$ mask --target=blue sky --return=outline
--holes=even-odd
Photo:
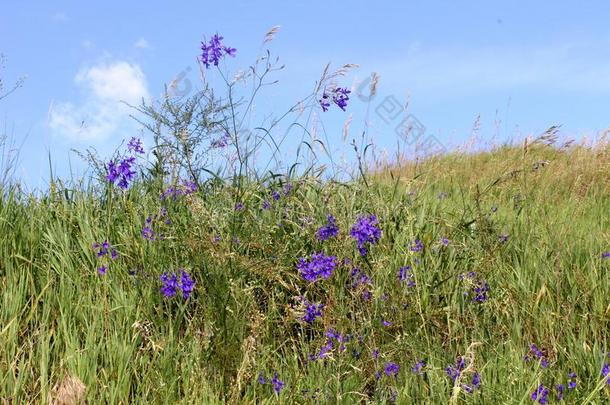
[[[568,1],[539,2],[441,1],[417,2],[378,1],[324,2],[250,1],[198,2],[123,2],[111,1],[96,3],[70,1],[5,3],[0,14],[0,51],[8,57],[3,76],[7,83],[27,75],[23,87],[0,103],[0,123],[21,147],[21,159],[16,176],[31,187],[44,187],[49,173],[47,157],[50,152],[56,174],[82,173],[84,165],[70,150],[95,146],[102,155],[109,154],[124,139],[138,134],[136,124],[128,117],[129,111],[118,100],[137,101],[140,97],[159,98],[164,86],[182,72],[197,82],[196,60],[202,38],[217,32],[224,35],[226,43],[238,49],[236,58],[228,61],[227,67],[231,72],[248,66],[261,48],[261,39],[271,26],[282,26],[270,48],[287,66],[278,77],[281,83],[264,94],[263,108],[281,111],[309,91],[326,63],[336,67],[353,62],[361,66],[344,77],[341,84],[354,89],[374,71],[381,75],[378,95],[368,105],[353,96],[347,114],[337,110],[321,116],[329,137],[340,150],[341,129],[349,114],[353,114],[352,128],[356,133],[368,117],[371,139],[390,152],[397,138],[394,119],[384,119],[374,111],[389,98],[409,105],[407,110],[425,126],[425,130],[450,148],[467,143],[476,118],[480,116],[477,144],[497,143],[539,133],[551,125],[561,124],[563,137],[595,138],[610,125],[610,31],[607,27],[610,3],[597,1],[576,4]]]

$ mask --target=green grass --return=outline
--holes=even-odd
[[[46,195],[36,199],[9,188],[0,203],[0,398],[27,404],[57,399],[69,376],[84,383],[88,403],[382,403],[397,389],[397,403],[531,403],[530,395],[541,382],[550,388],[553,403],[555,384],[566,383],[568,371],[578,373],[578,387],[565,395],[569,403],[608,403],[610,390],[599,373],[610,350],[610,259],[602,260],[601,253],[610,250],[610,149],[606,146],[558,150],[537,144],[524,148],[505,147],[479,154],[452,154],[401,167],[386,167],[368,174],[367,181],[339,183],[312,178],[292,179],[294,189],[264,212],[260,207],[271,191],[253,181],[239,190],[214,182],[196,194],[163,203],[154,184],[136,184],[127,192],[99,192],[80,186],[71,189],[54,184]],[[351,260],[373,279],[371,301],[347,287],[350,268],[343,265],[327,280],[311,284],[301,278],[295,267],[298,259],[318,250]],[[348,230],[360,214],[377,214],[384,234],[365,261],[359,256]],[[184,267],[198,283],[191,299],[162,299],[159,274]],[[454,387],[443,369],[465,355],[482,377],[481,389],[470,395]],[[165,206],[173,223],[165,228],[165,240],[144,241],[140,234],[146,217],[159,212]],[[474,270],[490,284],[489,299],[479,305],[463,295],[469,286],[457,276]],[[324,332],[331,328],[354,337],[343,352],[336,348],[326,360],[306,361],[326,343]],[[104,277],[97,274],[98,261],[91,245],[107,238],[120,252]],[[298,298],[304,294],[310,301],[325,303],[324,316],[311,326],[301,322]],[[330,212],[336,217],[341,230],[338,238],[321,243],[314,236]],[[551,365],[545,370],[536,363],[522,361],[532,342],[545,349]],[[278,397],[270,387],[256,382],[260,370],[268,377],[277,372],[286,385]],[[398,268],[411,263],[417,287],[409,288],[397,281]],[[397,378],[374,376],[390,360],[401,365]],[[410,373],[418,358],[428,362],[423,376]],[[418,237],[427,246],[420,255],[407,248]],[[238,213],[233,206],[238,199],[247,207]],[[450,246],[441,247],[440,237],[448,237]],[[502,245],[497,237],[508,233],[508,242]],[[376,361],[371,354],[376,348],[381,353]],[[382,319],[393,322],[388,328],[381,325]]]

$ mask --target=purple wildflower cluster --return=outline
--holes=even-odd
[[[606,252],[603,252],[601,256],[603,260],[604,259],[609,259],[610,257],[610,251]]]
[[[393,377],[396,379],[400,369],[400,367],[397,363],[391,362],[389,362],[385,364],[384,369],[386,376]]]
[[[318,304],[310,302],[304,298],[302,298],[302,302],[304,306],[305,310],[305,314],[301,319],[305,322],[309,324],[313,324],[317,318],[322,316],[322,312],[324,305],[320,303]]]
[[[330,108],[331,102],[337,105],[341,110],[345,111],[347,104],[349,100],[349,94],[352,92],[346,88],[338,87],[330,90],[325,90],[319,102],[322,109],[325,113]]]
[[[377,243],[381,237],[381,230],[378,225],[377,217],[374,215],[367,215],[359,217],[351,229],[350,236],[357,241],[357,246],[361,256],[365,256],[368,252],[368,247]]]
[[[339,352],[344,352],[346,349],[346,344],[352,340],[352,335],[348,334],[342,334],[331,328],[325,332],[326,339],[326,343],[322,346],[317,354],[309,354],[309,361],[315,361],[319,359],[323,359],[327,357],[332,351],[337,343]],[[355,353],[356,357],[360,354]]]
[[[110,183],[115,184],[115,183],[123,190],[128,189],[130,181],[132,181],[136,174],[136,172],[132,169],[135,164],[136,157],[132,155],[122,158],[119,163],[115,160],[109,161],[106,167],[106,178]],[[143,154],[144,152],[141,141],[139,138],[132,137],[127,146],[129,152],[137,154]]]
[[[134,137],[132,137],[128,143],[127,146],[129,152],[140,154],[144,154],[145,152],[142,145],[141,139]]]
[[[162,201],[170,198],[175,201],[178,197],[183,196],[189,195],[194,193],[197,191],[197,187],[196,183],[191,181],[183,180],[181,185],[170,186],[161,194],[160,198]]]
[[[310,259],[300,258],[297,267],[304,279],[311,282],[315,282],[320,278],[327,279],[331,276],[337,265],[335,256],[327,256],[323,253],[313,253]]]
[[[412,271],[412,267],[408,265],[404,266],[399,269],[398,277],[400,282],[406,282],[407,286],[407,287],[412,288],[416,286],[416,283],[414,279],[414,275]]]
[[[136,172],[131,168],[135,163],[135,157],[131,156],[122,159],[118,165],[115,160],[109,161],[106,169],[107,171],[106,179],[112,184],[116,183],[122,189],[127,189],[131,180],[135,177]]]
[[[469,290],[464,292],[464,296],[470,296],[473,303],[482,303],[488,300],[488,292],[490,291],[490,287],[486,280],[481,277],[480,278],[476,272],[471,271],[471,272],[461,274],[458,276],[458,280],[468,282]]]
[[[94,242],[91,248],[98,251],[96,253],[98,260],[102,260],[102,264],[97,268],[99,275],[105,275],[108,269],[108,265],[107,256],[113,261],[118,258],[118,254],[115,248],[106,240],[102,243]],[[105,256],[107,258],[104,260]]]
[[[220,137],[215,139],[211,142],[210,147],[213,149],[220,149],[224,148],[228,145],[230,140],[230,136],[227,134],[225,134]]]
[[[547,356],[543,350],[539,348],[536,344],[532,343],[530,346],[530,352],[523,357],[526,362],[534,359],[539,361],[542,368],[548,368],[549,362]]]
[[[548,403],[548,398],[549,390],[544,384],[540,384],[536,389],[531,395],[531,399],[536,402],[543,405]]]
[[[531,400],[540,404],[547,404],[549,400],[550,389],[546,387],[542,382],[531,395]],[[557,398],[558,401],[562,401],[564,398],[566,388],[565,384],[557,384],[555,386]],[[576,374],[571,371],[568,375],[569,380],[568,383],[568,390],[572,390],[576,388],[577,384],[576,379]]]
[[[160,277],[162,284],[161,291],[165,298],[173,298],[177,293],[178,289],[182,290],[182,295],[185,300],[189,298],[194,289],[195,281],[191,277],[184,269],[180,269],[180,281],[175,273],[170,273],[164,272]]]
[[[235,56],[236,50],[235,48],[227,47],[222,44],[223,37],[216,34],[212,36],[208,44],[204,41],[201,42],[201,61],[207,69],[211,65],[218,66],[220,60],[224,55]]]
[[[153,241],[156,239],[160,240],[164,239],[164,234],[154,229],[157,228],[162,224],[169,225],[171,224],[171,220],[167,216],[167,210],[164,206],[158,214],[152,216],[148,216],[145,221],[145,225],[142,229],[141,234],[142,238],[146,240]]]
[[[259,384],[264,385],[268,383],[272,386],[275,392],[275,393],[279,395],[281,391],[284,387],[285,385],[284,381],[280,380],[279,376],[277,372],[275,372],[273,377],[270,379],[266,380],[262,371],[261,371],[258,376],[257,380]]]
[[[464,357],[459,357],[456,361],[455,365],[450,365],[445,368],[446,375],[452,380],[454,386],[459,377],[461,383],[462,374],[465,368],[465,362]],[[471,394],[475,390],[480,388],[481,380],[480,374],[477,372],[475,372],[472,377],[471,384],[466,384],[462,382],[460,386],[466,393]]]
[[[336,223],[334,216],[329,214],[327,217],[327,224],[319,228],[316,235],[317,239],[321,241],[325,241],[332,237],[336,237],[338,235],[339,229]]]

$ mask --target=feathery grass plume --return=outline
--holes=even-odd
[[[371,75],[371,81],[369,87],[369,97],[372,98],[377,94],[377,90],[378,84],[380,77],[375,71]]]
[[[265,34],[263,43],[267,43],[272,41],[274,40],[276,35],[279,31],[281,27],[281,26],[278,25],[273,27]]]

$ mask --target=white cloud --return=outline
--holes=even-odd
[[[92,142],[105,140],[112,136],[120,138],[132,135],[137,125],[129,116],[131,108],[124,104],[138,105],[142,99],[150,99],[144,74],[138,65],[122,61],[118,61],[110,64],[102,64],[83,69],[77,73],[74,80],[77,86],[83,93],[83,101],[77,104],[70,102],[62,102],[54,103],[50,109],[48,124],[54,135],[64,137],[74,141]]]
[[[151,47],[149,43],[146,39],[142,38],[140,38],[134,43],[134,47],[141,49],[150,49]]]

